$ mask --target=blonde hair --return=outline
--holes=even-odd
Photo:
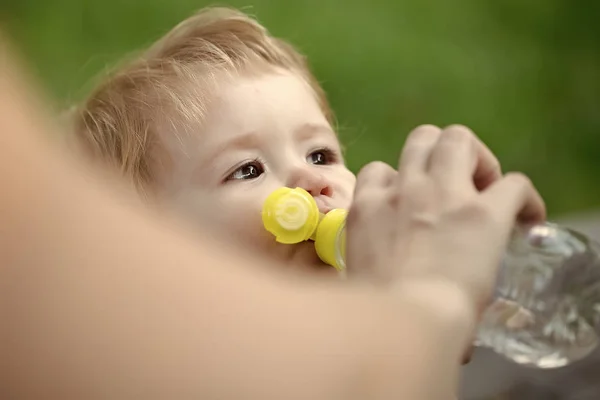
[[[333,116],[324,92],[310,71],[305,59],[292,45],[269,34],[267,30],[254,19],[239,11],[228,8],[206,8],[179,24],[136,59],[112,73],[82,104],[71,112],[71,128],[78,142],[88,155],[106,162],[119,169],[122,175],[129,179],[143,192],[155,182],[155,158],[153,149],[157,147],[160,118],[171,118],[168,123],[173,125],[175,120],[182,124],[192,121],[200,122],[204,116],[210,83],[218,72],[238,72],[267,67],[285,69],[298,74],[310,85],[325,116],[333,125]]]

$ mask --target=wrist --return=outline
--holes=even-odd
[[[452,340],[457,345],[461,352],[469,346],[478,320],[478,309],[471,296],[457,284],[444,279],[406,279],[392,286],[392,295],[400,300],[417,313],[424,323],[442,334],[446,340]]]
[[[476,314],[467,295],[458,287],[442,282],[406,281],[387,288],[370,286],[370,290],[375,289],[375,295],[357,305],[354,315],[360,324],[349,330],[355,333],[362,332],[362,338],[351,344],[349,348],[359,348],[358,343],[367,344],[362,360],[360,371],[354,381],[354,389],[369,394],[367,397],[384,392],[394,393],[399,398],[413,398],[434,399],[445,398],[451,393],[457,390],[461,365],[465,349],[471,345],[472,332],[475,326]],[[430,386],[431,379],[437,381],[436,385]]]

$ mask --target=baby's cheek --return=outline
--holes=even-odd
[[[232,210],[227,216],[225,221],[223,221],[223,227],[227,232],[233,238],[242,244],[261,248],[270,244],[273,240],[263,226],[261,216],[259,212],[254,213],[244,212],[238,209],[239,210]]]

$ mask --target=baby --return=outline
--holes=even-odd
[[[203,224],[210,223],[234,241],[273,256],[284,265],[322,271],[335,271],[319,260],[311,243],[280,245],[263,228],[260,214],[263,202],[274,189],[284,186],[304,188],[314,196],[321,212],[350,207],[356,178],[345,165],[340,144],[334,128],[334,118],[324,92],[310,71],[305,60],[290,44],[269,35],[265,28],[248,16],[232,9],[207,8],[181,23],[136,59],[119,69],[101,84],[74,113],[74,132],[86,153],[115,167],[148,199],[181,211],[186,218],[197,218]]]

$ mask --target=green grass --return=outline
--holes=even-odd
[[[231,6],[246,7],[275,34],[289,39],[308,55],[316,73],[329,94],[340,123],[340,131],[348,149],[348,162],[354,171],[370,160],[379,159],[394,164],[403,141],[410,129],[421,123],[447,124],[462,123],[471,126],[497,154],[506,170],[521,170],[530,175],[547,201],[550,213],[557,214],[600,206],[600,186],[596,177],[600,171],[600,51],[599,3],[580,0],[483,1],[479,0],[374,0],[370,3],[354,0],[317,0],[287,1],[247,0],[226,2]],[[149,43],[195,10],[210,3],[187,0],[107,0],[103,2],[84,0],[3,0],[0,13],[41,79],[61,107],[78,100],[89,87],[91,78],[126,54]]]

